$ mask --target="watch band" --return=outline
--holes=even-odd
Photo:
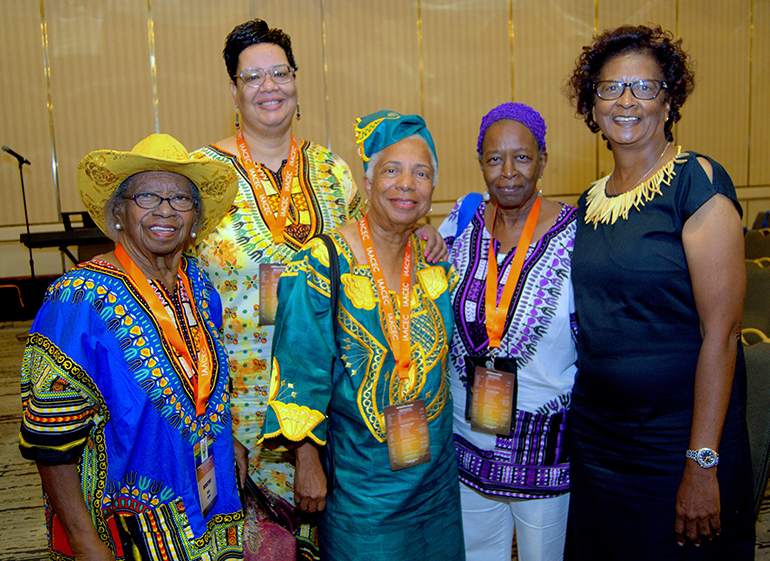
[[[719,459],[719,454],[711,448],[702,448],[698,450],[686,450],[686,458],[697,461],[700,466],[707,469],[718,465]]]

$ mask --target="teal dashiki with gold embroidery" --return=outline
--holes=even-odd
[[[216,291],[192,258],[183,257],[180,268],[188,276],[193,294],[187,294],[179,276],[173,295],[167,292],[159,281],[149,281],[193,351],[197,332],[201,329],[212,352],[213,363],[210,395],[203,415],[196,416],[195,397],[170,344],[162,337],[159,324],[130,278],[104,261],[82,263],[52,284],[34,321],[23,357],[21,386],[23,414],[19,445],[23,457],[52,465],[77,461],[84,499],[100,538],[109,546],[119,560],[141,553],[143,559],[165,559],[218,561],[241,558],[242,515],[236,486],[228,386],[227,360],[221,338],[221,304]],[[214,438],[209,448],[214,458],[217,499],[208,515],[203,515],[198,492],[194,446],[205,436]],[[61,523],[46,499],[46,518],[51,559],[61,560],[73,558]],[[134,551],[123,551],[128,543]]]
[[[411,361],[415,369],[415,381],[405,394],[401,391],[394,358],[385,333],[381,306],[375,293],[369,266],[358,263],[345,239],[335,231],[332,236],[339,254],[341,281],[336,331],[330,308],[329,255],[322,241],[314,238],[287,268],[277,287],[279,302],[273,346],[273,368],[262,440],[282,436],[294,442],[307,438],[322,446],[330,488],[325,510],[318,523],[321,551],[323,559],[420,560],[464,560],[456,452],[452,437],[452,402],[447,356],[454,323],[450,295],[458,276],[446,262],[431,266],[424,258],[425,243],[412,235],[416,271],[411,300]],[[384,407],[419,399],[424,399],[430,443],[430,462],[391,472],[384,420]],[[398,316],[397,294],[390,292]]]

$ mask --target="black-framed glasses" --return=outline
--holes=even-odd
[[[295,73],[295,69],[288,65],[277,65],[267,69],[255,67],[245,69],[238,75],[246,85],[253,88],[259,88],[264,82],[269,74],[272,80],[277,84],[284,84],[290,82]]]
[[[146,192],[142,192],[129,196],[124,196],[124,198],[133,200],[138,207],[149,210],[157,208],[161,205],[163,201],[167,201],[171,208],[179,212],[186,212],[192,210],[196,204],[194,199],[185,195],[177,195],[170,197],[162,197],[154,193]]]
[[[615,100],[620,98],[625,93],[626,87],[630,87],[633,96],[640,100],[651,100],[656,98],[662,89],[667,88],[666,82],[659,80],[638,80],[634,82],[627,83],[620,81],[600,81],[595,84],[595,89],[598,96],[604,100]]]

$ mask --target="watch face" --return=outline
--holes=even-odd
[[[697,460],[700,465],[705,468],[709,468],[714,466],[717,462],[717,456],[715,452],[710,449],[705,448],[698,451],[698,455]]]

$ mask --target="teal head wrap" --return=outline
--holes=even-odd
[[[387,147],[413,135],[418,135],[424,139],[436,160],[436,150],[430,133],[423,118],[418,115],[402,115],[393,111],[382,110],[360,118],[356,120],[355,133],[356,142],[358,145],[359,155],[362,159],[365,172],[372,156]]]

